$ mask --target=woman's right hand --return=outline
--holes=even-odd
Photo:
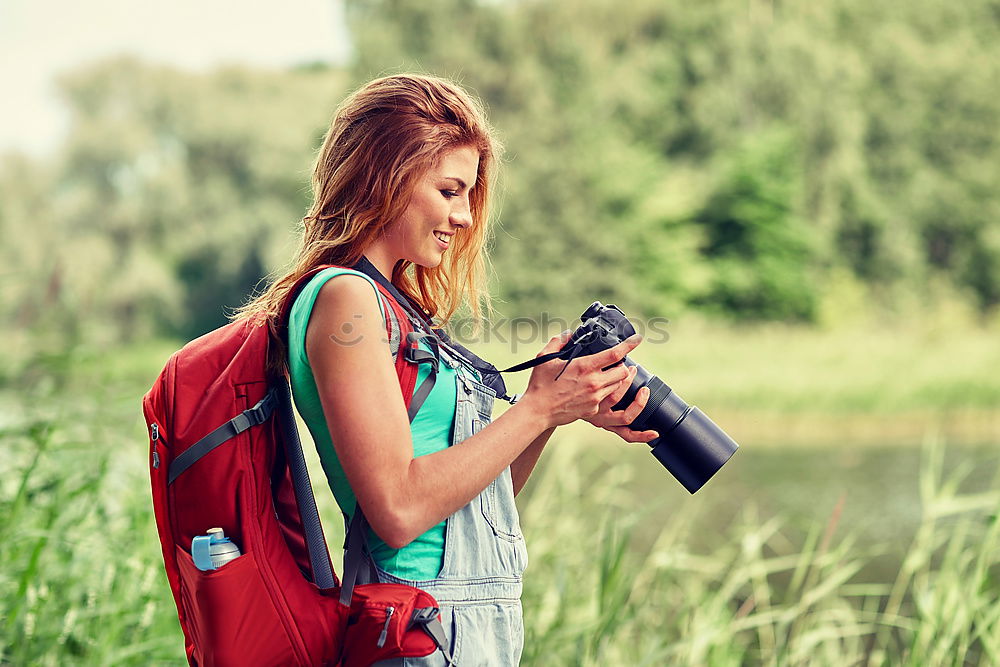
[[[555,427],[597,414],[602,401],[624,382],[630,380],[629,369],[622,363],[606,370],[601,369],[618,363],[642,341],[641,335],[636,334],[617,345],[599,353],[574,359],[556,381],[566,362],[559,359],[554,359],[535,367],[532,372],[527,389],[519,402],[529,404],[546,420],[548,427]],[[571,339],[572,331],[567,331],[552,338],[535,357],[558,351]]]

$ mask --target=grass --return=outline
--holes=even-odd
[[[648,517],[629,488],[634,473],[628,464],[608,467],[605,459],[587,455],[588,444],[557,442],[521,514],[532,555],[524,601],[531,618],[525,664],[606,665],[813,665],[942,665],[995,664],[1000,658],[1000,521],[1000,490],[968,495],[959,490],[964,472],[943,476],[943,444],[930,440],[926,445],[921,477],[922,519],[892,582],[858,583],[858,576],[880,548],[860,545],[855,534],[841,523],[843,498],[824,523],[816,523],[802,542],[789,540],[781,516],[763,516],[753,504],[746,505],[731,525],[711,525],[693,513],[680,513],[658,529],[658,537],[649,549],[635,549],[629,537]],[[717,532],[712,549],[694,550],[690,545],[705,531]]]
[[[648,487],[634,460],[569,428],[556,435],[519,505],[531,556],[524,597],[527,633],[525,665],[845,665],[967,665],[1000,663],[1000,479],[973,489],[966,483],[977,462],[946,466],[944,442],[960,447],[949,435],[925,438],[919,484],[919,521],[900,548],[861,539],[842,501],[802,531],[792,529],[787,514],[742,495],[733,514],[690,511],[664,472],[655,479],[666,487]],[[175,344],[154,342],[105,355],[86,351],[19,361],[17,374],[8,371],[0,403],[0,665],[98,665],[183,664],[183,644],[164,574],[148,496],[145,432],[138,401]],[[679,327],[667,345],[640,349],[636,356],[733,432],[740,428],[719,415],[775,415],[776,424],[819,416],[841,425],[868,418],[874,431],[901,414],[949,415],[974,408],[984,416],[983,442],[1000,442],[992,415],[1000,381],[988,373],[999,353],[990,332],[966,331],[943,337],[935,354],[926,353],[930,334],[823,332],[777,329],[687,332]],[[320,499],[332,546],[339,543],[339,524],[329,496]],[[890,575],[872,581],[870,565],[895,553]],[[971,388],[967,397],[959,390],[934,403],[934,386]],[[501,362],[533,356],[526,348],[492,355]],[[713,485],[698,494],[703,498],[725,495],[725,486]],[[808,432],[797,446],[808,447]]]
[[[149,664],[158,660],[177,662],[179,633],[158,549],[141,446],[145,429],[120,411],[115,421],[87,399],[55,418],[29,418],[2,430],[5,456],[0,464],[0,589],[3,633],[0,663],[13,665],[114,664]],[[120,424],[101,428],[99,422]]]

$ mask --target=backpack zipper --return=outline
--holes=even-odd
[[[152,447],[152,465],[154,469],[158,469],[160,464],[160,457],[157,449],[157,445],[159,440],[159,428],[156,422],[150,424]]]
[[[389,628],[390,622],[395,610],[393,606],[390,606],[385,609],[386,617],[385,622],[377,642],[377,648],[383,648],[387,638],[387,633]]]

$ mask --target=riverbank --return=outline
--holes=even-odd
[[[996,592],[1000,450],[996,337],[984,329],[947,336],[933,355],[923,335],[846,333],[770,327],[743,331],[710,327],[695,335],[689,326],[662,344],[641,347],[636,360],[661,374],[690,402],[699,405],[742,444],[736,455],[698,494],[691,496],[640,446],[580,422],[558,430],[518,503],[531,556],[523,602],[529,627],[524,664],[626,664],[855,663],[870,655],[875,664],[935,664],[940,655],[964,655],[974,661],[999,654]],[[182,644],[151,517],[147,467],[148,446],[139,400],[178,343],[153,341],[114,349],[73,349],[58,355],[19,355],[7,347],[0,398],[0,437],[5,455],[0,461],[0,616],[6,619],[0,664],[183,664]],[[472,347],[499,365],[532,356],[494,343]],[[319,475],[313,480],[325,525],[338,526],[338,512]],[[327,535],[333,553],[342,536],[340,526]],[[525,373],[509,380],[514,392],[528,379]],[[875,341],[863,350],[851,341]]]

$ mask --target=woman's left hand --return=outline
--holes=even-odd
[[[612,393],[601,402],[598,413],[591,417],[585,418],[589,423],[615,433],[627,442],[637,442],[648,443],[659,436],[655,430],[637,431],[629,428],[628,424],[635,420],[644,408],[649,397],[649,387],[644,387],[638,391],[631,405],[621,411],[612,411],[611,407],[620,401],[631,385],[638,367],[632,366],[629,370],[629,374]]]

